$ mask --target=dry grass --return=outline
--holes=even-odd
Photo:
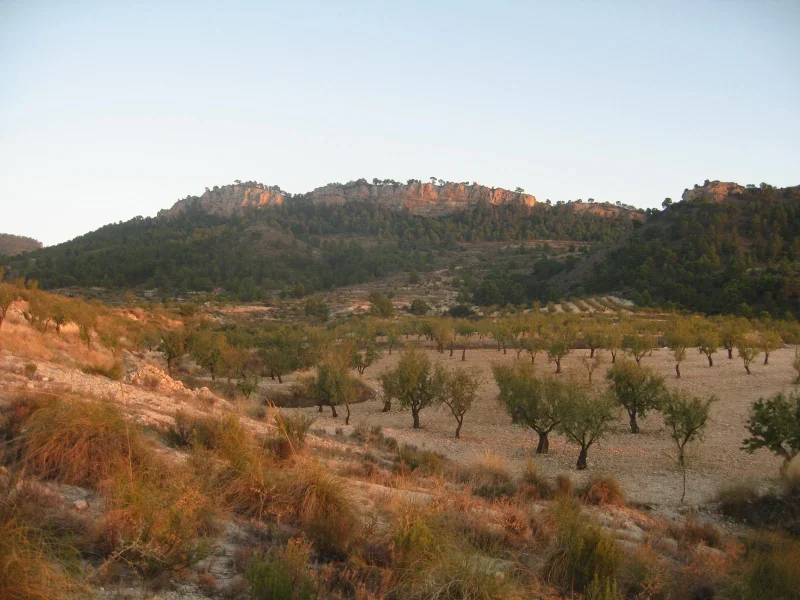
[[[0,598],[11,600],[51,600],[55,598],[76,598],[80,589],[66,568],[69,561],[76,561],[77,553],[48,532],[46,511],[48,502],[34,486],[5,471],[0,474]]]
[[[24,437],[24,463],[30,471],[44,478],[53,478],[65,483],[95,487],[110,476],[116,466],[121,463],[129,463],[137,466],[148,463],[151,459],[151,452],[143,440],[137,427],[128,424],[119,410],[106,402],[88,402],[64,398],[52,398],[41,408],[35,411],[26,422]]]

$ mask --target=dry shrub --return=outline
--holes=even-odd
[[[694,515],[690,514],[686,519],[682,526],[678,523],[672,522],[667,526],[667,530],[670,535],[677,540],[687,545],[692,545],[703,544],[709,547],[717,548],[721,547],[723,540],[721,533],[714,525],[697,521]]]
[[[626,552],[624,564],[620,574],[620,586],[623,597],[638,600],[666,600],[670,599],[669,588],[669,583],[675,578],[660,553],[650,546],[641,545],[636,547],[635,551]]]
[[[594,505],[606,505],[625,506],[625,494],[619,483],[614,477],[605,475],[594,475],[589,481],[580,495],[586,503]]]
[[[520,478],[519,487],[520,496],[530,501],[551,499],[555,493],[551,484],[539,473],[537,463],[532,460],[528,459],[525,464],[525,468]]]
[[[779,529],[793,536],[800,536],[800,485],[786,480],[784,488],[761,493],[753,482],[742,482],[722,489],[718,495],[721,511],[727,516],[752,526]]]
[[[315,419],[302,413],[291,414],[286,412],[278,412],[275,416],[275,423],[282,438],[288,441],[295,451],[302,449],[305,445],[307,435]]]
[[[124,462],[118,462],[102,489],[106,504],[106,510],[100,527],[102,539],[108,544],[109,562],[120,560],[144,573],[152,575],[165,570],[180,570],[197,562],[208,554],[210,545],[205,538],[214,531],[217,514],[217,505],[213,495],[207,494],[194,472],[187,468],[176,468],[155,462],[134,469]]]
[[[324,552],[337,552],[347,547],[351,537],[355,533],[357,518],[353,499],[347,488],[346,482],[318,464],[308,463],[302,465],[283,480],[279,496],[280,501],[298,520],[308,537],[314,541],[319,549]]]
[[[0,406],[0,464],[9,464],[19,459],[23,440],[22,435],[24,425],[33,413],[50,399],[46,396],[33,394],[21,396],[12,400],[8,405]]]
[[[192,448],[197,447],[212,450],[218,450],[225,445],[230,444],[232,439],[248,435],[242,429],[236,416],[231,413],[222,418],[218,418],[210,416],[192,416],[180,411],[175,414],[174,420],[175,424],[166,432],[166,437],[169,444],[178,448]]]
[[[65,483],[94,487],[110,476],[115,466],[121,463],[127,463],[137,466],[147,464],[152,458],[152,453],[142,438],[138,428],[127,423],[119,410],[106,402],[95,403],[71,399],[54,398],[32,414],[25,425],[24,461],[27,468],[41,477],[57,479]]]
[[[212,486],[226,507],[237,514],[250,518],[261,519],[276,513],[277,508],[274,504],[278,472],[273,460],[266,452],[251,442],[240,446],[237,453],[233,452],[234,444],[227,446],[229,460],[214,473]]]
[[[571,478],[568,474],[560,474],[555,477],[556,489],[556,497],[572,497],[574,488],[573,482]]]
[[[395,460],[399,470],[418,471],[424,474],[435,475],[439,475],[443,472],[444,466],[444,459],[441,455],[432,451],[422,450],[410,444],[403,444],[400,448],[397,456]]]
[[[84,373],[91,375],[102,376],[117,381],[121,379],[124,373],[124,364],[120,361],[115,361],[109,365],[110,364],[101,363],[84,365],[81,369]]]

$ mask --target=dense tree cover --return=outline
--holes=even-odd
[[[16,259],[6,258],[11,274],[38,279],[44,288],[84,286],[160,288],[165,293],[224,289],[240,300],[262,299],[267,291],[286,290],[297,296],[325,289],[373,280],[392,272],[424,270],[433,259],[432,250],[450,247],[462,242],[517,241],[536,239],[569,239],[613,243],[632,227],[628,217],[607,218],[587,211],[573,211],[568,205],[528,207],[518,203],[499,206],[481,204],[470,210],[439,217],[417,216],[373,203],[351,202],[339,206],[315,204],[299,196],[281,205],[249,210],[243,214],[225,218],[211,215],[192,208],[173,218],[136,218],[124,223],[111,224],[72,240]]]
[[[647,224],[619,248],[611,251],[605,261],[598,263],[586,288],[589,293],[632,288],[632,298],[640,304],[667,304],[708,313],[736,313],[748,316],[766,311],[776,315],[790,311],[797,314],[800,303],[800,190],[779,190],[763,183],[760,188],[751,188],[723,202],[695,201],[672,204],[664,212],[652,214]]]

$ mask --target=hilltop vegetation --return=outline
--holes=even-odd
[[[633,228],[630,217],[609,218],[585,211],[572,211],[569,206],[479,205],[470,210],[440,217],[415,216],[373,203],[353,202],[342,205],[316,205],[301,198],[293,198],[280,206],[269,206],[226,217],[209,215],[193,207],[170,219],[137,218],[125,223],[113,224],[9,264],[9,275],[36,278],[44,288],[86,286],[159,288],[165,294],[221,288],[242,301],[260,300],[286,289],[302,295],[341,286],[374,280],[394,272],[429,269],[441,251],[456,251],[461,244],[542,239],[567,239],[604,244],[618,240]]]

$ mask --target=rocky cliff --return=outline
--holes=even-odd
[[[191,208],[198,208],[205,213],[223,216],[229,216],[243,208],[252,207],[261,207],[271,205],[282,205],[289,195],[276,187],[267,187],[259,185],[236,184],[208,189],[200,196],[191,196],[177,202],[169,209],[159,211],[158,217],[168,217],[178,215]]]
[[[522,202],[530,207],[536,203],[535,197],[525,193],[509,191],[501,188],[490,188],[476,184],[471,185],[449,182],[442,185],[417,182],[406,184],[370,184],[362,180],[345,184],[330,184],[313,190],[308,196],[314,203],[339,204],[355,200],[376,202],[398,210],[406,209],[415,214],[424,215],[440,215],[470,208],[481,202],[498,205],[514,202]]]
[[[372,184],[361,180],[344,184],[328,184],[301,196],[315,203],[330,204],[341,204],[353,201],[375,202],[399,210],[408,210],[415,214],[432,216],[446,214],[470,208],[481,202],[497,205],[518,201],[530,206],[536,203],[535,197],[528,194],[474,184],[445,183],[441,185],[417,182],[405,184]],[[194,206],[205,212],[222,216],[228,216],[244,208],[283,204],[291,195],[275,187],[267,187],[256,184],[237,184],[207,190],[203,195],[180,200],[170,209],[160,211],[158,217],[175,216]]]

